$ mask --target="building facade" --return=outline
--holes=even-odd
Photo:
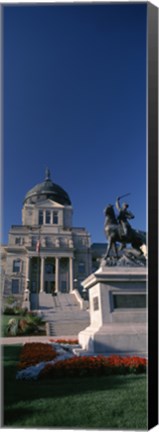
[[[15,294],[21,295],[27,287],[33,293],[45,292],[47,293],[60,292],[65,293],[70,292],[75,288],[81,291],[81,282],[92,272],[91,241],[90,234],[83,228],[76,228],[72,226],[72,220],[73,210],[71,201],[66,191],[56,184],[51,179],[50,172],[47,168],[44,181],[31,189],[26,195],[24,199],[22,211],[22,225],[12,225],[9,234],[8,244],[2,248],[1,260],[2,262],[1,271],[2,287],[4,295]]]

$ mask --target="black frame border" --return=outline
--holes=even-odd
[[[149,254],[148,263],[148,429],[152,428],[158,424],[158,8],[149,2],[147,8],[147,28],[148,80],[147,84],[148,98],[148,110],[147,114],[148,130],[148,150],[147,154],[148,158],[148,250]]]

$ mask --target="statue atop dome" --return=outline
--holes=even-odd
[[[45,181],[51,180],[51,174],[49,169],[47,168],[46,167],[45,174]]]

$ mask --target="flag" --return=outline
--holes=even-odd
[[[41,245],[40,240],[38,240],[36,246],[36,252],[40,252],[40,247]]]

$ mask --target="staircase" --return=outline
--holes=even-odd
[[[73,336],[77,337],[79,332],[85,328],[90,324],[89,313],[87,310],[81,310],[78,302],[74,294],[66,294],[58,293],[57,296],[53,296],[50,294],[40,293],[38,297],[38,309],[42,312],[44,320],[48,323],[47,327],[49,336]]]

